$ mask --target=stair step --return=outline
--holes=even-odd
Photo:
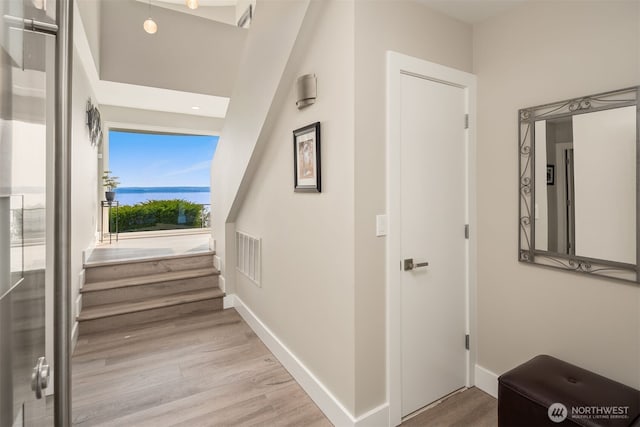
[[[92,263],[85,264],[85,274],[87,283],[101,282],[140,276],[164,273],[197,269],[212,268],[214,252],[210,251],[179,255],[137,259],[122,261],[115,261]]]
[[[77,318],[79,325],[79,334],[84,335],[90,333],[99,332],[121,327],[142,324],[155,321],[171,319],[194,313],[218,311],[223,309],[222,299],[225,293],[218,288],[183,292],[178,294],[133,301],[101,305],[85,308]]]
[[[122,303],[107,304],[91,307],[83,310],[78,317],[78,322],[121,315],[135,312],[139,312],[157,308],[166,307],[203,300],[221,298],[225,295],[218,287],[213,289],[207,289],[184,292],[176,294]]]
[[[138,284],[131,286],[109,288],[98,290],[91,290],[87,292],[82,292],[82,307],[87,308],[100,305],[116,303],[123,303],[141,300],[145,298],[151,298],[175,294],[203,289],[213,289],[218,288],[218,275],[210,274],[208,275],[164,281],[150,283]]]
[[[168,272],[116,279],[87,283],[83,287],[80,291],[83,294],[92,292],[136,286],[165,282],[202,277],[207,276],[220,275],[219,271],[213,268],[198,269]]]

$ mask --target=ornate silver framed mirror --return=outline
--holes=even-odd
[[[638,105],[640,86],[629,88],[522,109],[518,111],[519,130],[519,261],[604,277],[640,282],[639,266],[640,247],[638,214],[640,203],[638,192],[640,185],[639,165],[640,161],[640,110]]]

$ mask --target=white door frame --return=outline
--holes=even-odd
[[[465,89],[466,99],[466,108],[469,115],[469,127],[467,135],[467,159],[459,159],[466,162],[468,174],[467,181],[468,215],[467,221],[470,226],[470,238],[468,242],[466,297],[466,324],[467,332],[470,336],[470,350],[467,354],[466,386],[475,384],[474,370],[477,350],[476,339],[476,277],[477,273],[476,224],[476,164],[475,133],[476,76],[465,72],[394,52],[387,51],[387,133],[386,138],[387,160],[387,177],[386,181],[388,226],[386,245],[387,341],[387,400],[389,404],[389,425],[394,426],[401,424],[401,370],[402,366],[401,343],[401,265],[401,191],[401,79],[403,74],[451,85]],[[465,118],[461,117],[461,127]],[[464,345],[463,336],[460,345]]]

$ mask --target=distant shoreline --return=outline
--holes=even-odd
[[[118,193],[128,194],[145,193],[205,193],[210,192],[210,187],[174,186],[176,187],[118,187],[115,191]]]
[[[115,190],[116,194],[116,200],[122,205],[133,205],[151,200],[173,200],[177,199],[184,200],[194,203],[206,205],[211,204],[211,195],[209,187],[201,187],[189,186],[187,187],[119,187]]]

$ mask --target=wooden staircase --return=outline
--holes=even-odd
[[[223,309],[222,299],[224,294],[218,287],[219,272],[213,267],[213,251],[194,254],[111,262],[85,264],[85,284],[81,290],[82,300],[82,310],[78,317],[80,335],[159,320],[175,318],[188,313],[214,311]]]

